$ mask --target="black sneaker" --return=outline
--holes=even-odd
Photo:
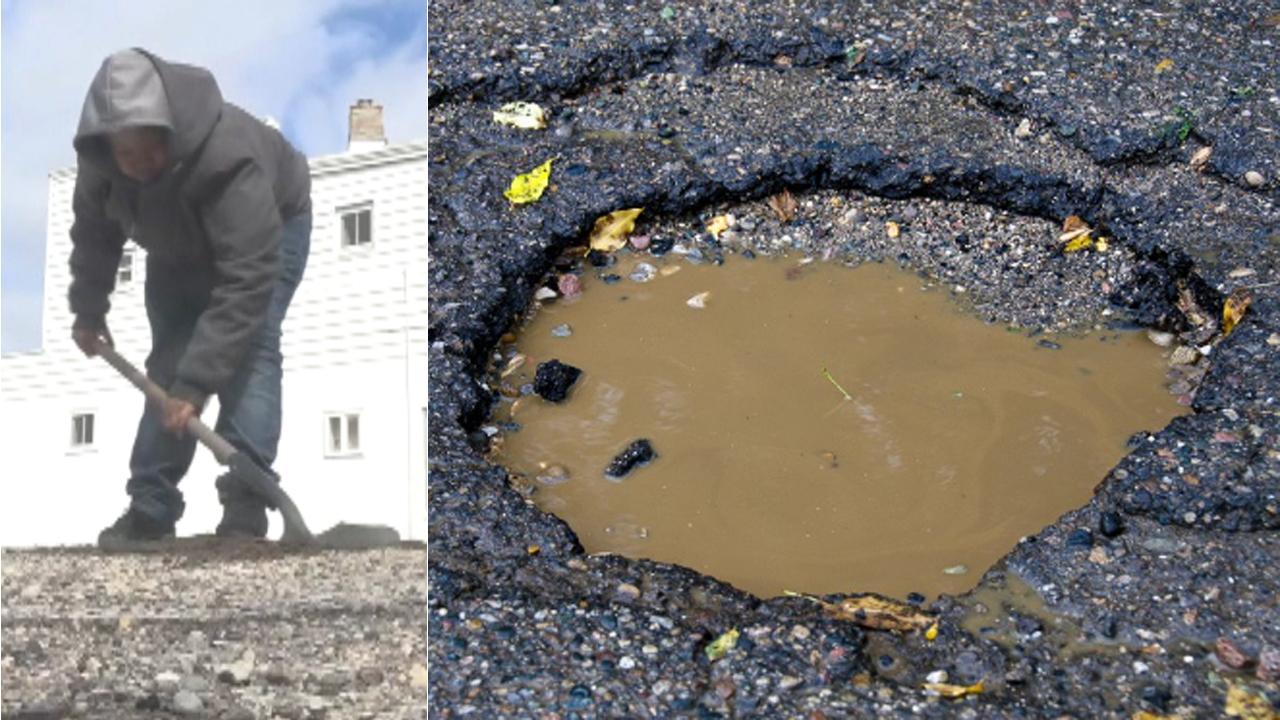
[[[215,531],[217,537],[230,538],[265,538],[269,529],[266,504],[251,498],[235,498],[223,503],[223,516]]]
[[[105,550],[128,550],[140,544],[150,543],[175,537],[175,523],[171,521],[159,521],[130,507],[110,526],[102,531],[97,539],[99,548]]]

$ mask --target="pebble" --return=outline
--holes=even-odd
[[[737,225],[741,230],[749,232],[754,230],[757,226],[757,220],[752,216],[748,215],[743,217],[738,221]]]
[[[541,301],[557,298],[558,294],[556,291],[548,287],[542,286],[534,294],[534,299]]]
[[[929,673],[926,677],[926,681],[929,683],[946,683],[949,678],[947,671],[943,670],[936,670]]]
[[[801,678],[789,675],[783,675],[778,682],[778,686],[781,690],[788,691],[800,685],[803,681]]]
[[[199,696],[189,691],[183,690],[175,694],[173,700],[173,706],[175,711],[180,714],[191,715],[199,713],[203,710],[203,703]]]
[[[1147,329],[1147,337],[1156,345],[1162,347],[1169,347],[1173,344],[1175,337],[1174,333],[1165,332],[1152,329]]]
[[[562,484],[566,482],[570,479],[570,474],[568,470],[560,465],[550,465],[536,475],[537,482],[547,486],[554,486]]]
[[[226,713],[221,716],[224,720],[253,720],[257,717],[256,713],[252,710],[243,706],[235,705],[229,709]]]
[[[793,639],[800,640],[802,641],[810,637],[811,632],[809,628],[803,625],[794,625],[790,634]]]
[[[1259,172],[1255,170],[1249,170],[1244,175],[1245,182],[1252,187],[1260,187],[1264,184],[1265,180],[1264,176]]]
[[[968,573],[968,569],[967,565],[961,564],[951,566],[943,569],[942,573],[949,575],[962,575]]]
[[[1207,146],[1199,149],[1190,157],[1190,164],[1192,168],[1198,171],[1202,170],[1207,164],[1212,153],[1212,146]]]
[[[1113,538],[1118,536],[1124,532],[1124,525],[1121,517],[1116,511],[1106,511],[1101,514],[1099,525],[1100,532],[1107,538]]]
[[[573,333],[571,326],[566,323],[552,327],[551,334],[554,337],[561,338],[570,337]]]
[[[635,585],[628,583],[620,583],[615,590],[615,598],[624,602],[631,602],[637,600],[640,596],[640,591]]]
[[[428,673],[425,664],[421,663],[415,663],[409,671],[410,686],[416,689],[425,689],[428,684]]]
[[[1280,649],[1273,647],[1264,647],[1259,654],[1258,666],[1256,672],[1257,678],[1265,682],[1273,682],[1280,681]]]
[[[1183,345],[1176,348],[1173,352],[1169,361],[1171,365],[1187,365],[1195,363],[1198,358],[1198,353],[1196,349],[1192,347]]]
[[[642,251],[649,248],[651,239],[649,235],[640,235],[638,236],[634,236],[629,239],[631,246],[638,251]]]
[[[658,648],[651,644],[645,644],[641,649],[644,654],[649,655],[653,655],[658,652]]]
[[[659,680],[650,687],[653,694],[658,696],[666,694],[671,688],[671,683],[666,680]]]
[[[156,685],[159,690],[163,692],[172,692],[176,690],[181,679],[181,676],[174,672],[170,671],[165,671],[158,674],[155,678]]]
[[[1093,537],[1092,532],[1085,528],[1077,528],[1070,533],[1065,541],[1068,548],[1089,548],[1093,546]]]
[[[686,301],[686,305],[695,309],[705,309],[707,301],[710,296],[710,291],[704,291],[691,297]]]
[[[190,674],[183,677],[180,683],[180,688],[196,693],[201,693],[206,692],[210,689],[211,685],[209,680],[198,675]]]
[[[324,674],[319,678],[318,683],[322,694],[331,696],[339,694],[343,690],[351,684],[352,677],[349,672],[339,670],[335,670]]]
[[[633,271],[630,273],[629,278],[633,281],[641,283],[645,283],[651,281],[657,274],[657,268],[651,264],[642,262],[636,265]]]
[[[636,665],[635,659],[629,656],[625,656],[618,660],[618,666],[620,669],[627,670],[633,669]]]
[[[1181,543],[1174,540],[1163,538],[1147,538],[1141,542],[1143,548],[1153,553],[1166,554],[1171,554],[1177,551],[1181,547]]]

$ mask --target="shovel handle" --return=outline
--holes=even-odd
[[[139,370],[106,343],[100,343],[98,352],[110,365],[146,395],[148,399],[162,408],[169,398],[168,393]],[[236,450],[231,444],[211,429],[198,416],[194,416],[188,421],[186,429],[214,454],[220,464],[226,465]]]

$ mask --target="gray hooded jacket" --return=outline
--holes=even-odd
[[[148,251],[149,266],[188,284],[207,285],[209,300],[171,377],[160,378],[173,395],[198,404],[225,388],[245,357],[249,344],[264,322],[279,269],[279,247],[283,221],[310,209],[310,175],[307,160],[276,131],[236,106],[224,101],[213,76],[203,68],[167,62],[140,49],[116,53],[105,60],[88,90],[74,143],[78,168],[73,204],[70,304],[78,327],[103,328],[125,239],[130,238]],[[136,126],[161,126],[169,131],[169,165],[158,179],[142,185],[122,174],[112,157],[107,136],[118,129]]]

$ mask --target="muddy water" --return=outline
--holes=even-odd
[[[523,427],[505,434],[496,458],[537,487],[535,502],[569,522],[587,549],[685,564],[763,596],[790,590],[813,592],[874,591],[895,595],[965,591],[1018,540],[1086,501],[1092,488],[1121,457],[1131,433],[1160,428],[1181,409],[1161,385],[1165,363],[1159,350],[1140,334],[1101,333],[1052,339],[1060,348],[965,315],[943,289],[922,290],[925,281],[895,267],[871,263],[855,269],[786,259],[730,260],[722,267],[672,261],[648,284],[627,279],[633,258],[610,270],[624,278],[611,286],[587,273],[582,298],[546,305],[522,331],[516,345],[529,361],[506,379],[514,387],[531,381],[535,364],[554,358],[584,369],[567,400],[557,406],[532,395],[504,405],[497,417]],[[603,476],[610,459],[637,438],[648,438],[659,457],[616,482]],[[689,307],[688,299],[706,291],[704,308]],[[566,338],[552,334],[563,323],[572,329]]]

